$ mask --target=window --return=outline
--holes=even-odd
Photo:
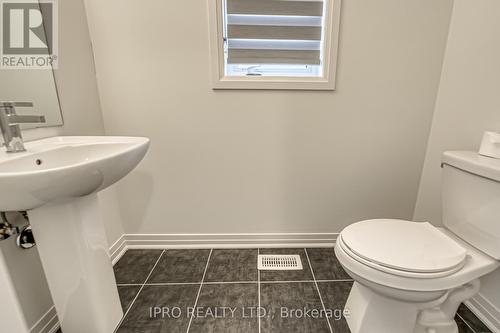
[[[338,44],[340,0],[209,0],[210,22],[213,89],[286,89],[333,90],[335,86],[335,70]]]

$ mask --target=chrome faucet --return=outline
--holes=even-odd
[[[0,129],[2,133],[4,141],[4,144],[8,153],[24,152],[25,150],[20,125],[22,123],[45,123],[45,116],[29,115],[17,115],[15,107],[33,107],[33,102],[0,102]]]

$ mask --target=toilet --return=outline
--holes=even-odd
[[[347,227],[340,233],[335,246],[335,253],[342,266],[355,281],[346,304],[346,319],[352,333],[457,333],[458,329],[454,319],[458,305],[478,293],[480,285],[479,278],[497,269],[500,265],[500,160],[479,155],[473,151],[444,152],[442,159],[443,176],[442,197],[443,227],[436,227],[427,222],[415,222],[391,219],[377,219],[358,222]]]

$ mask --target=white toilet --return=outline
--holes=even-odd
[[[346,318],[352,333],[457,333],[458,329],[454,321],[455,314],[460,303],[477,293],[480,285],[479,278],[495,270],[500,264],[500,159],[485,157],[473,152],[445,152],[442,159],[443,174],[442,195],[444,228],[435,227],[428,223],[383,219],[363,221],[348,226],[340,233],[335,248],[336,255],[345,270],[355,281],[346,305],[350,313]]]

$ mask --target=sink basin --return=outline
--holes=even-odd
[[[115,279],[108,251],[110,246],[107,241],[105,225],[101,213],[102,204],[99,200],[98,192],[126,176],[143,158],[149,146],[149,139],[138,137],[116,137],[91,136],[87,137],[54,137],[26,143],[27,152],[10,154],[0,149],[0,211],[27,210],[39,254],[61,327],[63,332],[80,333],[109,333],[114,332],[123,315]]]
[[[126,175],[142,160],[149,146],[149,138],[135,137],[81,136],[83,137],[54,137],[26,143],[27,152],[14,154],[0,151],[0,211],[23,210],[30,210],[41,206],[49,202],[60,199],[82,197],[101,190],[111,185]]]

